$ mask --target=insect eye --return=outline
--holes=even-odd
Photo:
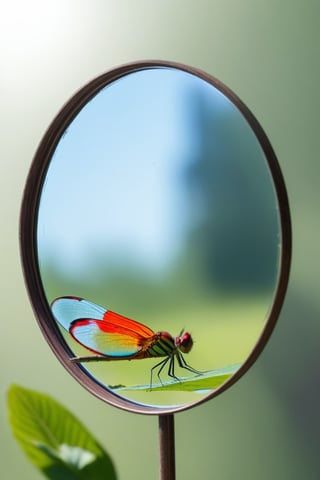
[[[180,342],[179,347],[183,354],[184,353],[189,353],[193,345],[193,340],[190,334],[186,332],[180,338]]]

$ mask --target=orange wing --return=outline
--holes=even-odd
[[[56,319],[72,336],[77,342],[89,350],[98,354],[116,359],[132,357],[140,352],[141,350],[145,351],[148,346],[153,344],[155,335],[153,330],[142,324],[92,303],[77,297],[60,297],[52,303],[52,310]]]

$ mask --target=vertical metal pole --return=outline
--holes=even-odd
[[[175,449],[174,426],[174,417],[172,414],[168,415],[159,415],[159,436],[160,458],[160,480],[175,480]]]

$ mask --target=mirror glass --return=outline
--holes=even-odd
[[[65,342],[71,352],[70,357],[95,357],[94,361],[78,361],[89,375],[116,395],[140,404],[167,407],[189,405],[213,393],[231,379],[248,358],[264,331],[277,286],[281,256],[281,231],[277,196],[267,160],[259,141],[244,115],[218,87],[192,73],[171,67],[153,67],[131,72],[107,84],[85,104],[66,128],[57,143],[45,176],[40,197],[37,222],[37,252],[41,278],[46,297]]]

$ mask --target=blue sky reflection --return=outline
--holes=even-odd
[[[59,142],[48,171],[39,209],[38,245],[40,262],[45,266],[48,261],[68,276],[78,275],[100,265],[102,260],[110,259],[113,263],[160,273],[168,267],[179,251],[188,223],[188,213],[184,207],[184,189],[181,179],[181,174],[191,160],[198,139],[193,135],[192,110],[188,103],[189,93],[201,88],[201,95],[217,109],[235,109],[227,99],[212,86],[191,75],[179,71],[167,69],[154,69],[130,74],[105,88],[85,106],[71,124]]]

